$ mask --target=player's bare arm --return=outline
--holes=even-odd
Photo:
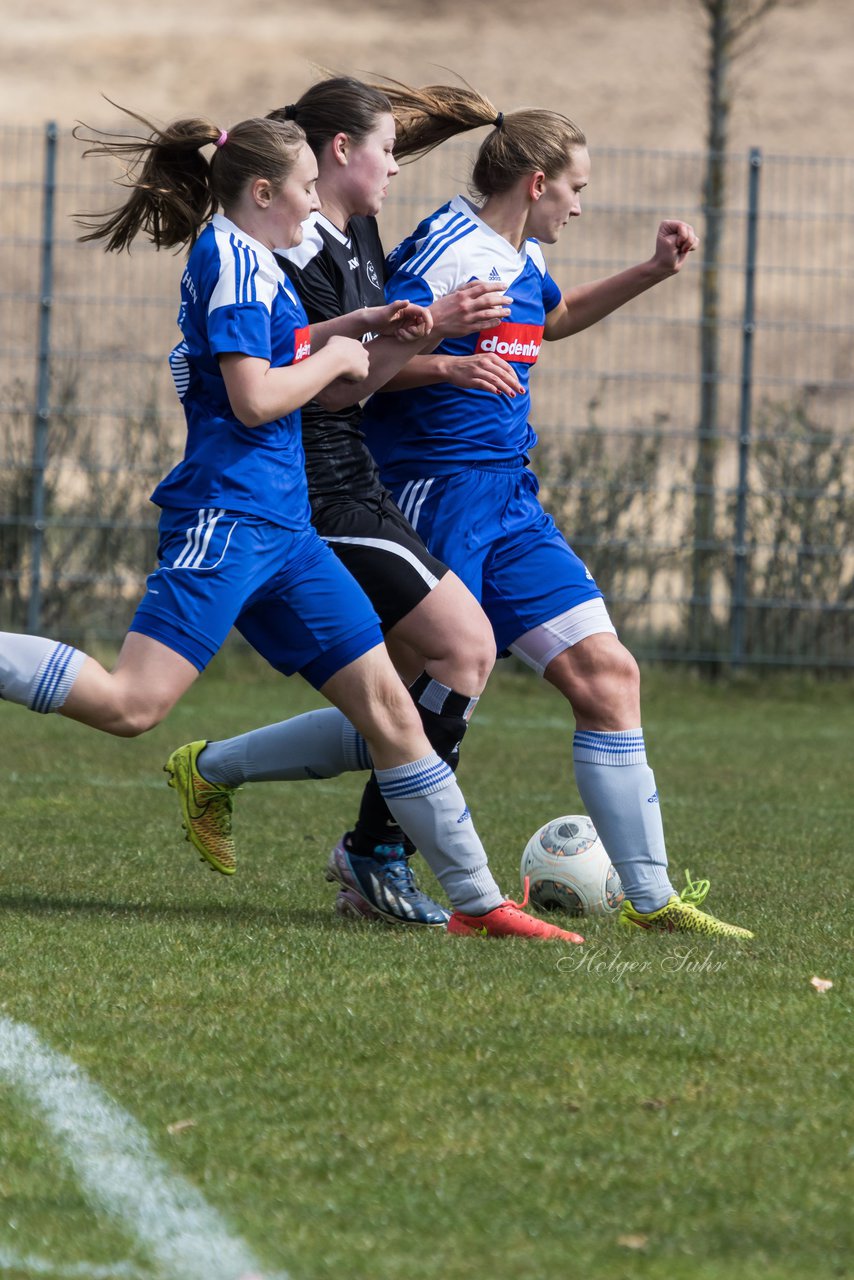
[[[413,357],[382,389],[395,391],[444,382],[468,389],[474,389],[515,396],[522,391],[511,365],[491,353],[479,353],[469,356],[457,356],[424,352]],[[497,326],[510,314],[511,298],[505,293],[503,284],[484,281],[470,281],[438,299],[431,307],[434,323],[432,347],[447,337],[457,337]]]
[[[509,316],[511,300],[506,294],[502,283],[474,280],[462,285],[435,301],[430,307],[434,324],[434,335],[437,340],[450,337],[460,337],[484,328],[493,327]]]
[[[482,352],[467,356],[448,355],[443,353],[416,356],[406,364],[400,372],[383,387],[381,391],[400,391],[433,384],[446,382],[464,389],[472,389],[507,395],[512,398],[521,393],[522,389],[511,365],[495,353]]]
[[[611,277],[577,286],[565,292],[561,301],[546,317],[544,336],[547,341],[555,341],[578,333],[594,324],[655,285],[679,272],[689,254],[699,246],[699,240],[690,224],[677,220],[665,220],[659,226],[653,255],[648,261],[631,267]]]
[[[393,339],[379,337],[369,344],[370,370],[366,379],[355,388],[351,381],[340,381],[330,385],[317,398],[324,407],[335,410],[357,402],[353,391],[358,390],[358,400],[364,400],[375,391],[385,388],[412,359],[424,355],[446,337],[460,336],[499,324],[510,312],[510,300],[501,285],[483,281],[471,281],[434,302],[429,309],[433,328],[423,335],[418,332],[419,320],[415,313],[422,310],[409,303],[398,324],[405,330],[397,336],[409,338],[408,345],[402,349],[400,343]],[[508,365],[502,370],[491,365],[472,371],[458,370],[457,376],[476,376],[480,381],[461,385],[477,385],[481,388],[515,394],[519,387]],[[448,380],[447,371],[439,377],[437,369],[421,370],[419,381],[406,385],[423,385],[426,377],[435,382]],[[388,308],[376,308],[380,313]]]
[[[335,335],[361,340],[370,336],[393,336],[405,341],[428,337],[433,327],[433,319],[429,309],[402,299],[381,306],[373,307],[363,307],[336,317],[309,325],[312,350],[317,352]]]
[[[368,367],[368,357],[362,343],[339,335],[332,335],[322,350],[296,363],[282,367],[272,367],[267,360],[242,354],[227,354],[220,357],[220,368],[231,408],[241,423],[250,428],[258,427],[286,416],[314,397],[334,379],[364,377]]]

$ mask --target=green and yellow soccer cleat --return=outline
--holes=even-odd
[[[200,773],[197,764],[199,754],[207,744],[204,739],[181,746],[170,755],[163,769],[169,774],[168,785],[178,792],[184,820],[183,825],[188,840],[213,869],[227,875],[235,874],[236,856],[232,830],[233,797],[237,789],[207,781]]]
[[[699,909],[708,894],[710,885],[708,880],[691,881],[690,873],[686,871],[687,886],[678,897],[675,893],[662,908],[650,913],[637,912],[628,899],[623,902],[618,918],[618,924],[631,928],[636,927],[657,932],[670,933],[674,932],[693,933],[709,937],[751,938],[755,935],[749,930],[722,921]]]

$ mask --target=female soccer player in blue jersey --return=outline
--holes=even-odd
[[[362,426],[384,482],[431,551],[452,567],[482,603],[494,629],[498,652],[510,650],[556,687],[570,703],[575,717],[573,756],[578,790],[627,892],[620,922],[647,929],[752,936],[699,910],[708,882],[676,894],[669,878],[658,792],[647,758],[641,723],[639,670],[634,659],[618,639],[596,581],[539,504],[537,480],[527,464],[537,438],[529,422],[528,381],[542,342],[571,337],[679,270],[698,242],[692,227],[677,219],[660,224],[653,258],[612,277],[562,291],[549,275],[539,243],[554,244],[571,218],[579,216],[591,165],[584,135],[570,119],[549,111],[525,110],[503,114],[475,91],[443,85],[418,90],[392,82],[381,86],[392,103],[398,127],[396,153],[399,158],[420,156],[451,136],[476,127],[491,126],[476,158],[471,185],[481,198],[476,204],[459,195],[429,217],[389,256],[386,296],[432,306],[466,280],[501,280],[513,301],[508,318],[481,333],[442,341],[438,353],[464,360],[484,351],[502,358],[515,375],[517,395],[494,395],[435,375],[426,385],[422,370],[410,365],[367,404]]]
[[[179,323],[184,337],[169,358],[188,424],[184,458],[156,489],[152,500],[161,507],[159,558],[112,673],[72,646],[41,637],[0,633],[0,697],[40,712],[52,711],[118,736],[136,736],[161,720],[214,656],[233,624],[280,673],[299,672],[345,714],[334,712],[325,736],[335,735],[340,770],[374,764],[378,786],[395,817],[416,840],[455,907],[453,931],[470,934],[469,913],[478,916],[478,933],[580,939],[537,920],[501,897],[452,771],[430,747],[411,699],[388,659],[376,613],[364,593],[311,526],[299,417],[299,407],[337,379],[364,379],[370,362],[360,339],[366,331],[406,329],[416,337],[429,331],[430,319],[420,309],[391,304],[311,326],[272,250],[300,243],[303,221],[317,208],[315,159],[297,124],[254,119],[226,131],[200,120],[179,121],[144,138],[96,140],[93,151],[131,158],[130,195],[117,211],[87,219],[90,239],[104,239],[109,250],[125,249],[142,232],[159,247],[191,246],[182,278]],[[222,814],[222,793],[197,774],[192,751],[178,751],[169,760],[170,773],[182,799],[187,827]]]
[[[313,525],[365,590],[379,615],[388,648],[409,685],[430,742],[441,757],[453,761],[496,655],[492,630],[478,603],[456,575],[427,550],[380,483],[377,469],[362,439],[360,400],[400,369],[418,347],[371,336],[369,377],[355,387],[339,383],[321,393],[302,410],[302,431]],[[317,191],[323,208],[308,219],[299,245],[278,255],[313,324],[362,308],[383,306],[384,255],[375,220],[398,167],[394,157],[395,129],[390,103],[383,94],[349,77],[331,77],[312,86],[292,105],[270,115],[294,120],[304,129],[320,164]],[[336,904],[343,913],[377,913],[390,920],[418,926],[444,925],[448,912],[416,886],[403,838],[372,775],[365,788],[358,819],[332,850],[327,875],[342,886]],[[297,719],[231,740],[205,744],[196,756],[200,773],[212,782],[232,788],[249,781],[293,776],[288,761],[301,761],[307,748],[299,736],[307,726]],[[431,309],[434,326],[430,341],[481,330],[507,316],[507,304],[499,283],[466,284]],[[516,380],[506,363],[495,356],[481,355],[444,364],[464,384],[511,392]],[[442,357],[414,356],[434,373]],[[324,770],[318,753],[314,767]]]

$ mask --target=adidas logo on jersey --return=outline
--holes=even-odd
[[[488,279],[489,282],[496,282],[501,281],[502,277],[495,266],[493,266],[489,274]]]
[[[351,271],[357,269],[359,266],[359,260],[357,256],[352,257],[354,258],[349,259],[348,266]]]

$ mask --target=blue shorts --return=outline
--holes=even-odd
[[[410,480],[392,490],[397,504],[433,553],[457,574],[480,602],[492,625],[499,654],[526,633],[585,601],[603,597],[592,576],[537,500],[539,485],[533,473],[520,461],[505,466],[484,464],[456,474]]]
[[[129,628],[164,643],[202,671],[219,649],[233,625],[276,670],[288,676],[299,671],[314,688],[320,688],[333,674],[383,641],[378,618],[366,595],[313,528],[293,531],[255,516],[212,508],[195,511],[163,510],[160,521],[159,568],[147,579],[147,591]]]

